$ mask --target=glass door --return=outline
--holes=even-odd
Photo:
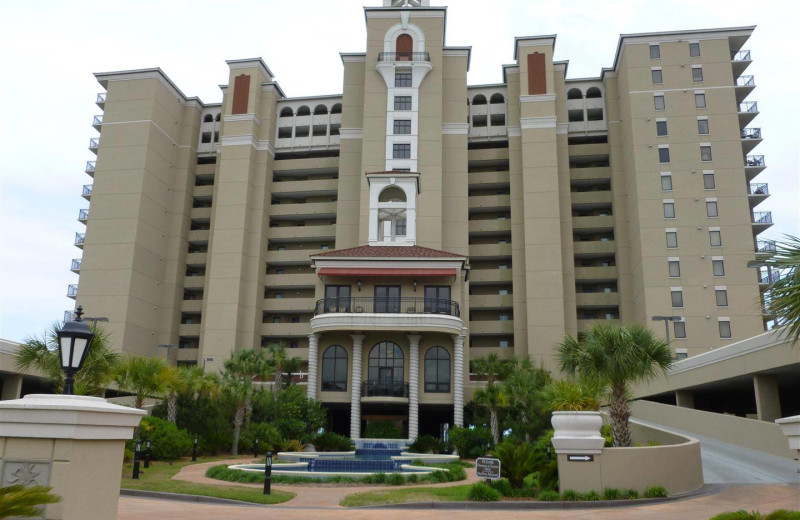
[[[451,297],[450,286],[426,286],[424,295],[425,301],[425,313],[433,313],[450,314]]]
[[[375,313],[400,313],[400,286],[375,286]]]
[[[326,285],[325,290],[325,300],[324,311],[327,313],[346,312],[350,312],[350,285]]]

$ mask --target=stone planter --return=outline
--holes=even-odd
[[[594,411],[559,411],[553,412],[551,423],[555,431],[552,442],[557,453],[566,453],[599,454],[604,446],[605,440],[600,433],[603,422],[600,412]]]

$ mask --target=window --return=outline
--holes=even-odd
[[[393,144],[393,158],[398,159],[406,159],[410,158],[411,154],[411,144]]]
[[[428,350],[425,355],[424,364],[424,372],[425,392],[432,393],[448,393],[450,390],[450,356],[447,350],[439,346],[435,346]]]
[[[715,292],[716,298],[716,302],[717,306],[722,307],[727,307],[728,303],[727,290],[725,289],[716,289]]]
[[[274,293],[274,298],[277,299],[281,299],[283,298],[283,294],[279,292],[275,292],[277,293]]]
[[[344,348],[335,344],[325,349],[322,358],[322,367],[321,390],[343,392],[347,391],[348,355]]]
[[[701,161],[707,162],[712,160],[712,157],[711,146],[700,146]]]
[[[718,213],[718,209],[717,202],[715,201],[706,201],[707,216],[711,218],[716,218],[719,216]]]
[[[660,69],[652,69],[651,72],[652,82],[655,84],[659,84],[663,83],[663,79],[662,70]]]
[[[666,136],[668,135],[667,128],[667,122],[665,121],[657,121],[656,124],[657,136]]]
[[[655,110],[665,110],[665,98],[663,94],[661,95],[654,95],[654,102]]]
[[[686,325],[684,321],[673,321],[674,329],[674,334],[675,338],[684,339],[686,338]]]
[[[711,247],[720,247],[722,246],[721,241],[721,232],[717,230],[711,230],[713,231],[709,231],[710,243]]]
[[[661,177],[661,187],[663,191],[672,191],[673,189],[672,178],[671,174],[662,174]]]
[[[702,135],[705,135],[710,133],[709,128],[709,123],[707,119],[700,119],[697,121],[698,127],[698,133]]]
[[[499,340],[499,347],[502,348],[508,348],[510,345],[509,340]]]
[[[412,72],[395,72],[395,87],[412,87]]]
[[[282,321],[280,317],[273,317],[272,319],[272,323],[275,324],[280,324]]]
[[[658,150],[659,158],[659,163],[669,163],[670,161],[670,154],[668,146],[663,148],[659,148]]]
[[[664,202],[663,205],[664,218],[670,219],[674,219],[675,217],[675,210],[674,203],[670,202]]]
[[[404,372],[404,357],[402,349],[395,343],[387,341],[379,343],[372,348],[368,357],[367,387],[364,396],[382,396],[405,397]]]
[[[499,295],[507,295],[509,294],[508,289],[500,289],[498,292]]]
[[[396,220],[395,223],[395,236],[406,236],[407,230],[406,220]]]
[[[706,101],[705,94],[703,93],[696,93],[695,96],[695,100],[696,108],[706,108]]]
[[[688,353],[685,349],[681,351],[676,350],[676,355],[675,359],[678,360],[688,359]]]
[[[677,308],[683,307],[683,299],[682,290],[678,289],[671,289],[671,303],[672,307]]]
[[[204,143],[210,143],[212,134],[211,132],[203,132],[201,138],[201,142]]]
[[[510,321],[510,319],[511,319],[509,314],[500,314],[499,317],[499,321]]]
[[[668,260],[669,274],[670,277],[676,278],[681,276],[680,265],[679,260]]]
[[[703,80],[703,72],[702,67],[693,67],[692,70],[692,78],[693,82],[702,82]]]
[[[724,260],[712,260],[712,265],[713,275],[716,277],[721,277],[725,276]]]
[[[498,266],[498,270],[507,270],[508,268],[507,264],[499,264]]]
[[[719,330],[720,338],[724,339],[728,339],[732,337],[730,321],[726,320],[719,320]]]
[[[661,58],[660,53],[660,46],[656,44],[657,45],[651,45],[649,46],[650,54],[650,58],[653,59],[659,59]]]
[[[412,103],[411,96],[394,96],[394,110],[412,110]]]
[[[411,120],[394,120],[394,134],[411,134]]]
[[[424,293],[425,313],[431,313],[450,314],[451,310],[451,297],[450,286],[425,286]]]
[[[374,287],[374,313],[397,313],[401,312],[401,287],[398,285],[380,285]]]
[[[667,248],[678,248],[678,240],[677,231],[666,231],[666,240]]]
[[[700,52],[700,44],[698,43],[690,43],[689,46],[690,57],[698,57],[701,55]]]
[[[351,289],[349,285],[326,285],[325,288],[324,311],[328,313],[341,312],[350,312],[351,297]]]
[[[715,181],[714,174],[712,173],[704,173],[703,175],[704,189],[708,190],[712,190],[715,189]]]

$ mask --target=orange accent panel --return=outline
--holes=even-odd
[[[546,94],[546,82],[545,59],[545,55],[542,53],[535,52],[527,56],[528,74],[528,93],[531,95]]]
[[[397,37],[396,44],[396,61],[410,61],[412,56],[413,48],[413,40],[411,36],[407,34],[403,34]]]
[[[432,277],[453,276],[457,275],[456,269],[409,268],[404,269],[400,268],[338,268],[328,267],[330,268],[320,268],[318,272],[318,276],[369,276]]]
[[[235,78],[232,108],[232,114],[246,114],[248,109],[248,101],[250,81],[250,76],[243,74]]]

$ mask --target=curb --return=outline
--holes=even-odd
[[[175,493],[127,489],[122,488],[120,491],[120,496],[141,498],[153,498],[184,502],[224,505],[231,505],[257,507],[270,507],[274,505],[270,504],[260,504],[236,500],[213,497],[202,495],[191,495]]]

